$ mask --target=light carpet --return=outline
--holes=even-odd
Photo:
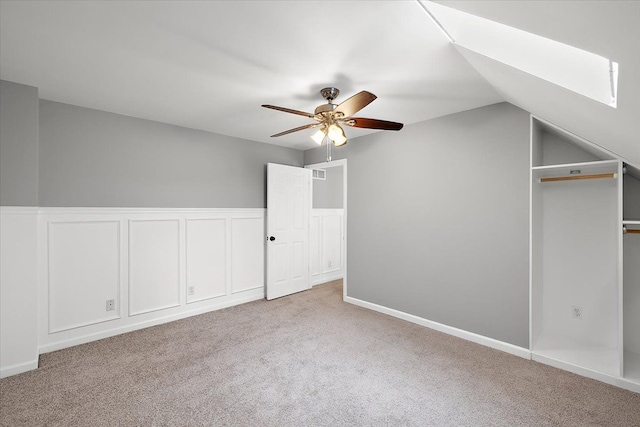
[[[440,333],[423,327],[343,302],[341,282],[332,282],[301,293],[269,302],[258,301],[42,355],[39,370],[0,380],[0,422],[4,426],[405,426],[640,426],[640,395]]]

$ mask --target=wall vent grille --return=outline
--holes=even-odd
[[[326,170],[324,169],[313,169],[312,171],[312,175],[313,179],[324,180],[326,180]]]

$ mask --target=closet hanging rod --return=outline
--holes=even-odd
[[[565,181],[576,180],[598,179],[609,178],[617,178],[617,173],[603,173],[601,174],[596,174],[574,175],[568,176],[546,177],[540,178],[539,181],[540,183],[547,182]]]
[[[640,234],[640,229],[629,229],[625,226],[623,226],[623,234]]]

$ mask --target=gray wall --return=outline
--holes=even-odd
[[[348,158],[348,295],[435,321],[528,348],[529,114],[506,102],[407,126],[400,133],[384,132],[352,140],[345,148],[334,150],[334,158]],[[305,152],[305,164],[323,162],[326,152],[320,148]]]
[[[640,220],[640,180],[637,179],[628,174],[626,174],[623,179],[623,188],[624,192],[623,197],[623,218],[627,220]]]
[[[343,207],[343,166],[334,166],[332,167],[324,168],[326,171],[326,180],[313,179],[313,208],[318,208],[335,209]]]
[[[41,206],[122,207],[212,207],[245,208],[266,206],[266,163],[270,162],[298,166],[304,165],[302,151],[215,134],[46,100],[40,100],[40,165],[39,198]]]
[[[7,206],[38,206],[38,88],[0,80],[0,205]]]

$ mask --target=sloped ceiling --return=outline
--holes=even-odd
[[[362,90],[372,91],[379,98],[357,115],[409,124],[502,101],[501,97],[454,48],[417,2],[377,1],[373,2],[353,1],[199,1],[191,2],[161,1],[88,2],[82,1],[1,1],[0,6],[0,75],[2,79],[39,87],[42,98],[259,141],[303,149],[314,148],[310,130],[275,139],[269,135],[309,123],[306,118],[260,108],[261,104],[272,104],[309,112],[324,101],[318,91],[323,87],[333,85],[342,91],[337,103]],[[346,135],[352,138],[373,132],[349,128]]]
[[[611,151],[637,167],[640,161],[640,2],[631,1],[439,1],[440,4],[514,27],[600,55],[619,63],[618,102],[617,110],[468,50],[460,49],[462,54],[507,101],[589,140]]]
[[[310,112],[323,101],[317,92],[324,86],[335,85],[343,91],[338,102],[364,89],[380,97],[358,115],[396,121],[413,123],[506,100],[610,150],[635,165],[640,165],[640,1],[500,1],[442,1],[438,3],[596,53],[620,63],[617,110],[609,107],[475,53],[454,47],[416,1],[229,1],[161,2],[1,1],[0,6],[0,78],[39,87],[42,98],[259,141],[303,149],[314,147],[308,130],[273,140],[268,135],[308,123],[305,118],[260,108],[263,102]],[[350,139],[373,132],[348,128]]]

